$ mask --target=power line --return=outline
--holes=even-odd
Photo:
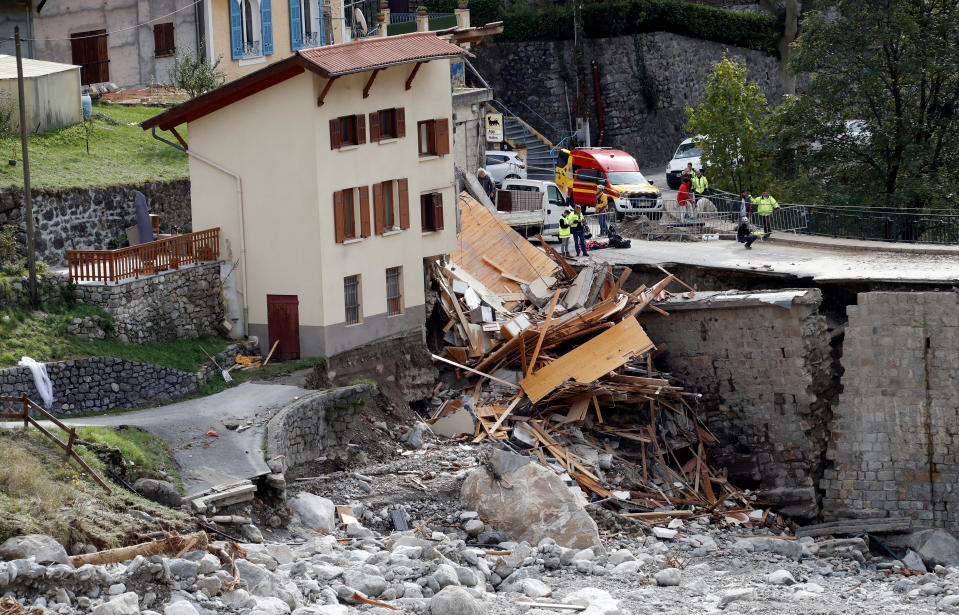
[[[78,37],[44,38],[24,38],[20,40],[29,41],[47,41],[70,40],[79,40],[109,36],[110,35],[135,29],[140,27],[149,25],[157,21],[168,18],[177,13],[194,7],[204,0],[195,0],[192,3],[165,15],[152,19],[146,22],[140,23],[101,34]]]

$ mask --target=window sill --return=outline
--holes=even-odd
[[[155,53],[154,57],[158,59],[160,58],[164,58],[171,57],[175,56],[175,52],[158,52],[160,53]]]
[[[398,230],[393,230],[384,232],[381,236],[384,237],[392,236],[401,234],[402,233],[402,229]]]
[[[343,240],[342,245],[346,245],[358,243],[362,242],[365,238],[350,238],[350,239]]]
[[[388,137],[390,138],[381,139],[376,142],[379,144],[387,144],[394,143],[399,141],[399,138],[395,137]]]
[[[435,234],[439,232],[441,232],[441,230],[437,230],[433,229],[435,230],[423,230],[422,233],[423,236]]]
[[[361,321],[355,323],[347,324],[344,326],[347,328],[359,326],[363,324],[363,323],[362,319]]]
[[[337,151],[347,151],[354,150],[359,148],[359,144],[353,144],[349,145],[340,146]]]
[[[441,156],[430,154],[432,155],[422,155],[422,153],[419,157],[420,162],[438,159]]]
[[[388,319],[393,318],[400,317],[404,315],[404,312],[401,311],[401,312],[394,314],[388,314],[387,317]]]
[[[240,59],[238,62],[239,66],[246,66],[264,63],[267,61],[265,56],[252,57],[254,58]]]

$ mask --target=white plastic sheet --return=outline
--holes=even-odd
[[[36,388],[40,395],[45,408],[49,409],[52,405],[53,401],[53,390],[52,383],[48,375],[46,367],[44,363],[38,362],[30,357],[24,356],[18,363],[19,366],[26,367],[31,370]]]

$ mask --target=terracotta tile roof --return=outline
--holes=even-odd
[[[458,56],[467,53],[465,50],[438,37],[433,32],[419,32],[394,36],[371,38],[360,41],[301,50],[297,52],[299,56],[316,66],[323,75],[334,76],[383,68],[393,65]]]
[[[231,82],[217,89],[185,102],[139,124],[145,130],[156,128],[167,130],[194,120],[295,76],[307,70],[323,77],[330,77],[385,68],[392,66],[472,54],[431,32],[418,32],[409,34],[375,38],[304,50]]]

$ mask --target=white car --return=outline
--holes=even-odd
[[[527,171],[525,162],[514,151],[500,151],[494,150],[485,152],[485,168],[493,181],[499,186],[505,179],[527,179]]]
[[[667,184],[670,189],[676,189],[680,186],[681,180],[681,176],[687,167],[688,163],[692,163],[694,171],[702,168],[701,160],[702,148],[696,143],[704,138],[702,135],[683,140],[677,149],[671,160],[667,163],[666,176],[666,180]]]

